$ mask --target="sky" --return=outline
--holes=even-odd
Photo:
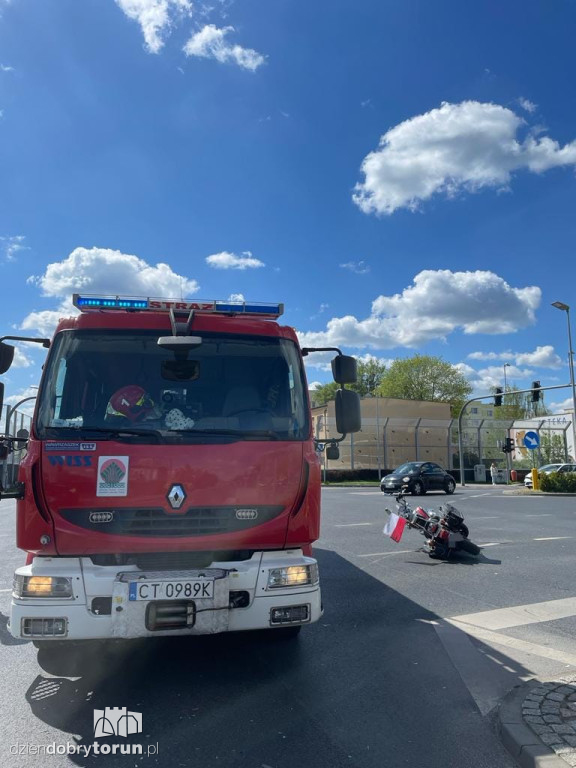
[[[338,346],[346,353],[386,363],[417,354],[436,355],[460,367],[478,396],[504,384],[550,386],[569,383],[567,315],[550,305],[557,300],[576,308],[576,104],[574,100],[576,16],[575,0],[486,0],[480,4],[449,0],[337,0],[309,3],[281,0],[0,0],[0,335],[51,335],[59,317],[73,314],[73,292],[284,302],[283,322],[296,328],[303,346]],[[35,392],[45,352],[39,347],[19,345],[13,366],[3,379],[9,404]],[[310,386],[331,380],[325,357],[306,358]],[[569,388],[547,393],[546,404],[557,412],[572,404]]]

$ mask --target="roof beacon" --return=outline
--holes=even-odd
[[[241,315],[277,318],[283,314],[284,308],[283,303],[253,303],[217,300],[209,301],[191,301],[157,298],[142,298],[126,296],[106,296],[73,294],[73,305],[84,312],[102,310],[134,310],[169,312],[170,310],[186,312],[190,311],[236,315]]]

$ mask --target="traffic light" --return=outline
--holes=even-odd
[[[502,397],[503,389],[500,387],[496,387],[495,390],[494,403],[495,407],[500,407],[502,404]]]
[[[541,393],[540,389],[541,385],[540,386],[540,381],[533,381],[532,384],[532,402],[538,402],[541,398]]]
[[[505,453],[512,453],[514,450],[514,441],[511,437],[507,437],[501,450]]]

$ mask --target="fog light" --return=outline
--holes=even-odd
[[[67,620],[64,618],[23,618],[21,622],[21,634],[25,637],[61,637],[67,635]]]
[[[316,563],[313,564],[288,566],[279,568],[270,569],[268,579],[268,589],[289,587],[306,586],[313,585],[318,583],[318,567]]]
[[[44,598],[72,598],[72,579],[65,577],[39,576],[32,576],[16,575],[14,579],[13,596],[17,598],[39,597]]]
[[[270,612],[270,624],[275,625],[298,624],[308,622],[310,619],[310,608],[309,604],[290,606],[278,608],[272,608]]]

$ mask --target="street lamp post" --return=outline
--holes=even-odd
[[[552,302],[552,306],[562,311],[566,312],[568,332],[569,349],[570,381],[572,392],[572,407],[573,413],[572,417],[573,437],[573,451],[576,452],[576,390],[574,370],[574,353],[572,345],[571,327],[570,320],[570,306],[560,301]]]
[[[506,372],[506,368],[510,366],[510,364],[508,363],[504,363],[503,370],[504,368],[504,393],[506,393],[507,389],[507,383]]]

